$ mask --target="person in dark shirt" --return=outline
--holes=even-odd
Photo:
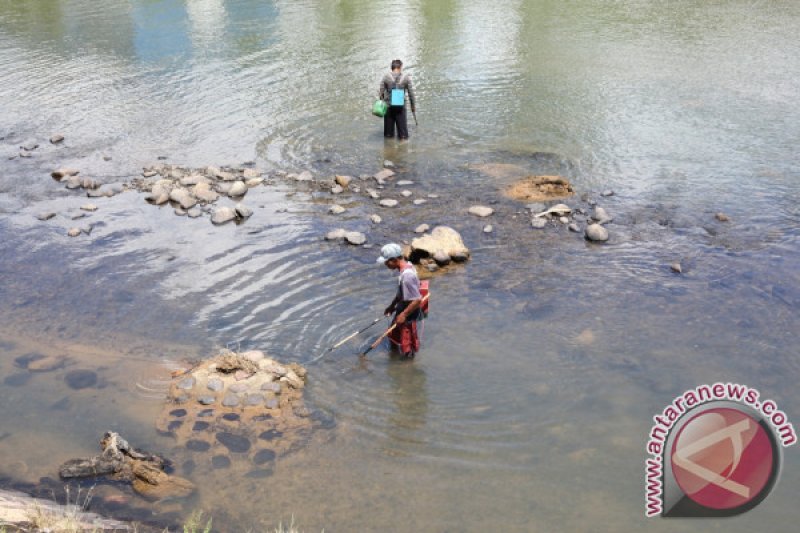
[[[394,138],[396,128],[399,139],[408,139],[409,135],[405,102],[406,94],[410,103],[412,113],[415,113],[415,96],[410,75],[402,73],[402,60],[396,59],[391,62],[391,71],[385,74],[381,81],[379,91],[379,98],[386,102],[389,107],[384,117],[384,137]],[[397,101],[392,102],[392,89],[403,90],[402,105],[397,105]]]

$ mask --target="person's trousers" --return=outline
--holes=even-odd
[[[391,139],[395,134],[395,126],[397,130],[397,134],[400,139],[407,139],[409,135],[407,123],[406,105],[401,106],[389,106],[386,114],[384,117],[384,136]]]
[[[416,320],[409,320],[401,324],[398,324],[395,328],[389,335],[390,340],[403,354],[412,355],[419,351],[420,347],[420,341],[419,339]]]

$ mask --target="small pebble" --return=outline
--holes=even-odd
[[[483,232],[488,234],[493,232],[493,226],[491,224],[484,226],[483,231]]]
[[[682,267],[680,263],[681,262],[675,262],[670,265],[671,270],[676,273],[682,273]]]

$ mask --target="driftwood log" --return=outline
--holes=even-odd
[[[161,456],[135,449],[116,432],[106,432],[101,441],[101,454],[88,458],[69,460],[60,466],[59,475],[64,479],[104,476],[109,476],[116,480],[132,482],[133,489],[148,499],[159,500],[166,498],[187,496],[194,491],[194,485],[188,480],[167,474],[164,470],[167,461]]]

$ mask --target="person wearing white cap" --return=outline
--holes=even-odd
[[[390,243],[383,246],[377,262],[385,264],[390,270],[398,270],[400,273],[397,292],[395,298],[385,311],[386,317],[395,312],[394,321],[395,327],[389,335],[390,341],[396,346],[405,357],[414,357],[420,347],[420,343],[417,330],[417,322],[420,318],[422,298],[420,291],[420,282],[414,266],[403,257],[402,248],[397,243]]]

